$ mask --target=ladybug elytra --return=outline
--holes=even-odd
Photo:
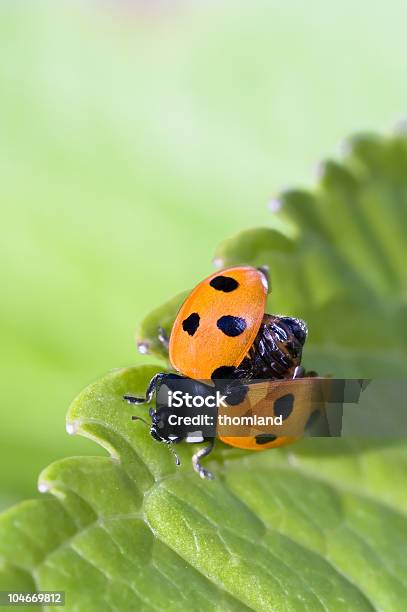
[[[158,373],[151,379],[144,398],[126,395],[125,399],[130,403],[149,403],[160,384],[165,383],[170,386],[179,378],[185,377],[193,379],[197,392],[205,393],[206,386],[203,381],[214,381],[215,386],[224,390],[230,397],[230,409],[238,413],[246,403],[258,404],[260,388],[257,381],[265,380],[262,392],[267,401],[262,404],[277,411],[285,404],[286,418],[298,418],[297,403],[302,412],[304,423],[307,415],[307,391],[311,378],[302,378],[305,372],[301,366],[302,349],[307,336],[307,326],[301,319],[264,313],[269,283],[266,269],[247,266],[236,266],[214,273],[196,286],[182,305],[174,322],[169,339],[163,329],[159,330],[158,336],[163,345],[168,348],[170,363],[178,374]],[[158,424],[168,420],[172,410],[161,408],[156,410],[150,408],[151,421],[150,432],[154,439],[171,445],[184,439],[189,442],[208,442],[207,446],[195,453],[192,460],[193,467],[202,478],[211,478],[212,474],[202,467],[201,459],[210,453],[215,440],[197,436],[185,437],[165,435],[159,431]],[[292,442],[295,438],[290,436],[258,435],[238,436],[218,436],[222,441],[233,447],[255,450],[264,450]],[[295,379],[296,383],[290,392],[289,379]]]

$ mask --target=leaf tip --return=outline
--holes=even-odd
[[[407,116],[404,116],[399,119],[394,126],[393,130],[396,135],[403,136],[407,135]]]
[[[282,207],[282,203],[281,199],[277,198],[274,198],[269,201],[267,206],[270,212],[273,213],[277,213]]]
[[[137,341],[137,348],[139,353],[142,354],[148,354],[150,350],[150,346],[148,342],[146,341]]]
[[[72,422],[67,422],[66,427],[66,432],[70,435],[75,435],[77,432],[79,428],[79,423],[76,421],[70,421]]]
[[[38,491],[41,493],[45,493],[49,492],[50,488],[49,484],[46,482],[43,481],[38,483]]]
[[[225,264],[224,259],[219,257],[215,257],[213,260],[213,264],[215,267],[216,268],[222,268]]]
[[[340,157],[344,158],[350,155],[352,151],[352,139],[350,138],[344,138],[344,139],[340,141],[338,146],[339,152]]]
[[[323,160],[316,164],[314,171],[317,179],[317,180],[321,180],[324,178],[327,168],[327,161]]]

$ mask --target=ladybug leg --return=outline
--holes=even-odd
[[[192,460],[193,469],[198,473],[201,478],[206,479],[213,479],[214,475],[209,471],[203,468],[200,461],[202,458],[210,454],[214,447],[214,440],[212,439],[206,447],[200,449],[193,455]]]
[[[309,370],[304,372],[304,376],[309,377],[318,377],[318,373],[317,372],[313,370]]]
[[[124,395],[123,398],[126,401],[131,404],[141,404],[150,403],[156,391],[157,386],[159,383],[167,374],[163,372],[159,372],[151,379],[149,384],[147,388],[146,395],[145,397],[137,397],[129,395]]]
[[[159,327],[157,336],[159,341],[166,350],[168,350],[169,346],[169,338],[166,331],[161,327]]]
[[[317,377],[318,375],[317,371],[309,370],[310,371],[305,370],[305,368],[301,366],[297,366],[294,371],[293,378],[312,377]]]

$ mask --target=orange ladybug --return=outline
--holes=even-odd
[[[257,387],[254,381],[268,380],[267,405],[274,406],[278,396],[277,386],[273,391],[273,381],[302,377],[304,371],[300,366],[303,346],[307,335],[307,327],[303,321],[296,318],[266,314],[265,309],[269,284],[267,269],[248,266],[236,266],[214,273],[196,286],[189,295],[181,307],[174,322],[169,340],[164,330],[160,329],[158,336],[163,345],[168,348],[171,365],[179,374],[157,373],[149,383],[145,399],[127,395],[123,397],[130,403],[149,403],[160,385],[164,383],[174,386],[177,380],[185,377],[198,381],[212,381],[213,388],[224,391],[231,407],[242,405],[251,388]],[[233,447],[263,450],[293,441],[293,436],[261,438],[254,436],[225,436],[220,431],[219,438]],[[171,412],[167,409],[154,410],[150,408],[152,421],[150,433],[156,440],[172,444],[189,436],[170,435],[165,427]],[[213,437],[207,446],[195,453],[192,460],[193,466],[200,476],[211,478],[212,474],[202,467],[200,460],[212,450],[214,442]],[[299,399],[297,408],[294,394],[292,409],[303,409],[304,401]],[[201,442],[204,438],[195,435],[193,442]],[[197,389],[202,392],[204,388],[197,383]],[[232,381],[241,381],[236,386]]]

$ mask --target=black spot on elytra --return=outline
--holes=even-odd
[[[275,441],[278,437],[274,435],[264,434],[260,434],[256,436],[255,437],[256,444],[261,445],[269,443]]]
[[[219,275],[214,278],[209,282],[210,286],[219,291],[224,291],[222,292],[228,293],[234,291],[239,285],[238,281],[231,277]]]
[[[228,405],[233,406],[239,405],[244,401],[249,390],[249,387],[237,380],[237,384],[225,389],[226,394],[227,396],[225,401]]]
[[[308,419],[305,426],[305,429],[309,429],[310,428],[315,424],[318,419],[320,415],[320,411],[319,409],[315,409],[311,414]]]
[[[287,394],[282,396],[275,401],[273,408],[275,416],[281,416],[283,420],[287,419],[290,415],[293,409],[294,401],[294,394]]]
[[[235,373],[235,367],[231,366],[220,366],[213,371],[211,377],[212,380],[221,379],[233,378],[233,377]]]
[[[187,332],[190,336],[193,336],[199,327],[200,317],[198,313],[193,313],[187,317],[182,323],[183,330]]]
[[[247,326],[246,322],[243,318],[229,315],[224,315],[218,319],[217,323],[217,327],[226,335],[230,337],[235,337],[239,335],[244,332]]]

